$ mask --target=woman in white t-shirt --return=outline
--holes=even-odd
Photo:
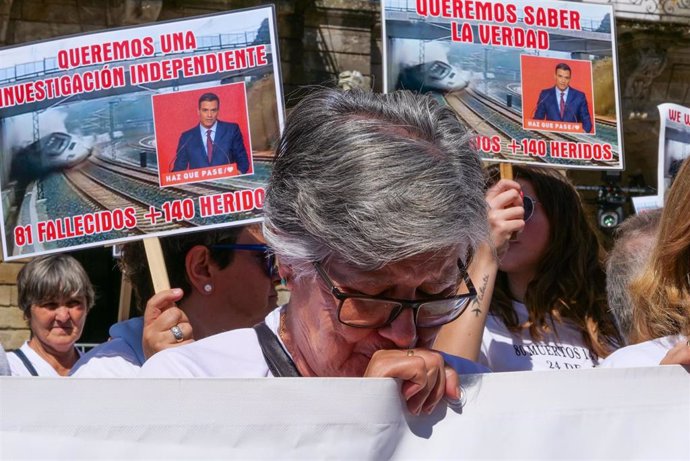
[[[80,357],[80,352],[73,346],[82,334],[88,311],[94,304],[95,294],[88,276],[79,262],[69,255],[59,254],[38,257],[29,262],[19,273],[17,279],[18,303],[30,325],[31,333],[30,339],[23,344],[20,348],[7,354],[12,376],[30,376],[53,377],[66,376]]]
[[[662,215],[657,239],[650,258],[642,274],[631,282],[630,291],[633,307],[632,345],[619,350],[606,359],[602,366],[609,367],[629,367],[674,364],[690,365],[690,220],[687,216],[690,212],[690,162],[685,161],[680,169],[672,186],[669,191]]]
[[[555,370],[590,368],[598,365],[599,357],[608,355],[620,342],[620,337],[606,306],[605,275],[601,262],[602,250],[596,235],[583,210],[579,196],[570,182],[563,175],[551,170],[514,166],[515,180],[498,180],[498,168],[489,169],[491,188],[486,192],[493,242],[484,244],[475,255],[469,271],[479,293],[477,299],[457,321],[443,327],[435,345],[438,349],[483,363],[494,371]]]

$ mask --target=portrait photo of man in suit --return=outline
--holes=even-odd
[[[238,124],[219,120],[220,101],[218,96],[214,93],[209,92],[201,95],[198,100],[198,109],[199,124],[181,134],[177,146],[172,173],[192,169],[235,164],[240,175],[249,172],[249,162],[242,134]]]
[[[538,120],[543,120],[567,122],[580,123],[584,132],[591,133],[593,127],[586,96],[583,92],[570,86],[570,82],[572,77],[572,71],[568,64],[561,62],[556,65],[555,70],[555,86],[541,90],[537,103],[533,119]]]

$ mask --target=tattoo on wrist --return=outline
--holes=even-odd
[[[483,301],[488,283],[489,278],[489,274],[485,274],[482,278],[482,282],[477,293],[476,298],[472,301],[473,307],[472,312],[475,313],[475,317],[479,317],[481,313],[481,302]]]
[[[481,310],[479,302],[476,297],[472,302],[474,309],[473,307],[472,311],[475,315],[475,317],[479,317],[480,313],[481,315]]]

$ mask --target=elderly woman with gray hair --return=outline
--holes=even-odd
[[[142,368],[141,377],[215,376],[220,377],[291,376],[344,377],[392,377],[402,380],[402,397],[413,414],[432,411],[441,399],[459,399],[458,374],[444,362],[442,354],[429,349],[440,326],[457,318],[476,294],[466,271],[467,258],[488,233],[480,159],[469,146],[470,136],[451,111],[429,98],[402,91],[386,95],[352,91],[320,90],[306,97],[292,111],[278,148],[266,198],[264,233],[278,259],[280,272],[291,293],[290,302],[270,313],[263,322],[252,329],[236,330],[155,354]]]
[[[79,262],[69,255],[60,254],[37,257],[21,269],[17,277],[18,303],[30,325],[31,335],[21,348],[9,353],[8,358],[12,376],[33,376],[50,377],[67,376],[81,355],[74,345],[81,336],[88,312],[95,302],[94,290],[87,274]]]

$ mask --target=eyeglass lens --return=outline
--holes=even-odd
[[[275,254],[269,252],[265,254],[265,270],[267,275],[272,279],[275,275],[277,270],[276,263]]]
[[[523,198],[524,217],[523,219],[524,221],[528,221],[532,216],[534,212],[534,210],[535,204],[534,199],[526,195]]]
[[[340,321],[348,325],[357,327],[374,328],[382,327],[393,321],[403,310],[405,306],[401,303],[392,301],[369,299],[348,298],[343,300],[340,310]],[[439,300],[420,304],[417,310],[416,326],[421,328],[440,326],[457,318],[469,302],[471,298]]]

